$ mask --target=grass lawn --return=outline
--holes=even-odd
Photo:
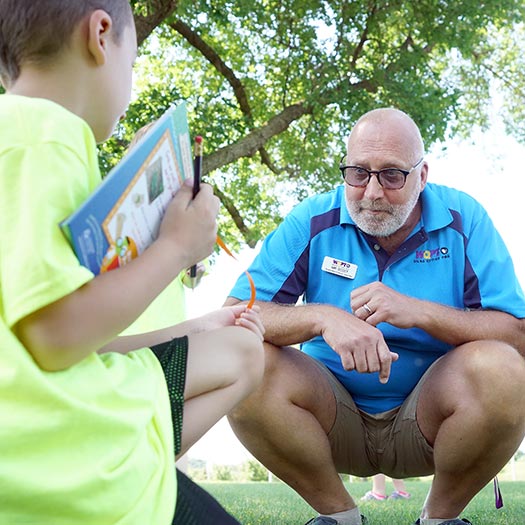
[[[212,494],[244,525],[302,525],[316,513],[293,491],[283,483],[244,483],[222,482],[202,482],[201,485]],[[462,515],[472,521],[473,525],[525,525],[525,481],[500,481],[505,506],[499,510],[495,509],[492,483],[486,486],[473,500]],[[370,525],[412,525],[417,518],[430,484],[428,481],[406,481],[407,488],[413,497],[407,501],[363,502],[360,506],[361,512],[368,517]],[[347,485],[349,492],[357,499],[370,489],[371,483],[358,481]],[[387,490],[391,490],[391,482],[387,481]]]

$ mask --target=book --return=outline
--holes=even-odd
[[[161,221],[170,200],[186,178],[193,177],[193,163],[187,117],[186,103],[169,108],[110,172],[96,189],[76,211],[59,224],[81,264],[96,274],[102,273],[122,266],[139,255],[157,238]]]

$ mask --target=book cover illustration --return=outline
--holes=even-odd
[[[96,274],[118,268],[141,254],[157,237],[161,220],[168,204],[185,179],[193,176],[193,164],[185,103],[168,110],[152,127],[136,145],[107,176],[83,205],[60,225],[70,242],[81,264]]]

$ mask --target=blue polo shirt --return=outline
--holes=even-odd
[[[294,305],[301,297],[304,302],[329,304],[350,312],[350,293],[356,288],[377,280],[405,295],[461,309],[492,309],[506,312],[518,318],[525,318],[525,297],[517,279],[511,258],[503,241],[483,207],[469,195],[454,189],[434,184],[427,184],[422,194],[422,216],[419,223],[398,250],[390,256],[370,237],[357,228],[349,214],[345,202],[344,185],[330,192],[315,196],[300,203],[267,238],[249,270],[255,282],[258,300]],[[452,347],[417,328],[399,329],[387,323],[377,325],[391,350],[400,354],[399,360],[393,364],[389,382],[384,385],[379,382],[378,374],[365,374],[343,370],[339,357],[320,336],[302,344],[302,350],[325,364],[349,391],[359,408],[373,414],[399,406],[412,390],[428,367]],[[323,270],[324,259],[353,264],[350,276],[343,276]],[[242,274],[229,295],[242,300],[250,298],[250,289],[246,277]]]

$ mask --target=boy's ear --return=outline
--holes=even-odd
[[[112,38],[112,20],[108,13],[100,9],[93,12],[90,16],[88,22],[88,33],[87,37],[88,46],[88,50],[97,65],[103,65],[106,61],[106,54],[107,52],[109,39]]]

